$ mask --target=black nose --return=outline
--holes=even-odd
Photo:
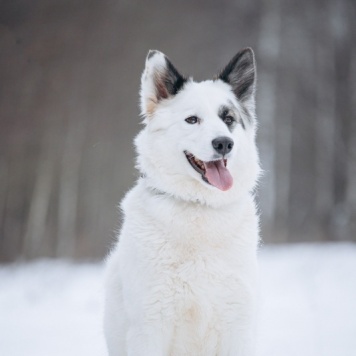
[[[223,155],[223,156],[230,152],[232,149],[234,144],[233,140],[227,137],[218,137],[212,141],[212,144],[214,148],[218,153]]]

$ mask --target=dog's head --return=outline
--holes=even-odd
[[[248,48],[237,53],[224,69],[214,79],[198,83],[180,74],[170,61],[162,52],[150,51],[147,56],[145,69],[141,81],[141,108],[145,126],[135,141],[138,153],[138,169],[147,176],[150,186],[185,200],[196,200],[210,205],[214,205],[232,201],[239,195],[253,189],[259,174],[259,167],[257,151],[255,143],[255,93],[256,71],[253,51]]]

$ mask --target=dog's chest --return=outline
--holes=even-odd
[[[220,349],[220,345],[225,345],[222,335],[229,335],[236,322],[243,329],[250,311],[251,294],[255,280],[257,233],[257,226],[255,216],[247,204],[221,209],[212,209],[177,203],[163,197],[142,196],[125,205],[126,220],[121,239],[121,256],[122,271],[130,271],[131,276],[135,270],[135,283],[126,278],[126,288],[132,291],[131,296],[140,306],[143,302],[143,314],[146,321],[155,323],[159,320],[164,323],[166,336],[174,346],[169,354],[176,355],[197,354],[195,355],[225,354],[211,351]]]
[[[239,292],[239,268],[238,264],[231,261],[231,256],[227,253],[223,253],[217,249],[207,249],[199,252],[193,247],[186,247],[187,251],[179,251],[175,250],[168,252],[167,259],[161,264],[166,275],[165,286],[168,312],[174,312],[175,316],[178,320],[190,322],[200,323],[207,319],[217,319],[224,315],[229,315],[224,310],[229,309],[233,309],[233,304],[236,303]]]
[[[239,300],[245,293],[246,287],[243,282],[246,278],[247,267],[242,254],[246,253],[238,238],[238,232],[234,231],[235,224],[228,221],[230,217],[222,215],[218,218],[199,211],[192,212],[188,210],[183,213],[176,213],[169,224],[161,225],[161,229],[156,241],[159,242],[152,248],[158,248],[155,263],[155,271],[161,284],[157,290],[164,295],[164,299],[159,299],[163,302],[158,304],[161,308],[160,313],[174,320],[175,324],[183,324],[188,323],[189,327],[203,325],[213,325],[218,328],[219,322],[229,323],[229,319],[235,318],[238,310]]]

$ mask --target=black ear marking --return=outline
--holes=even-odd
[[[150,50],[146,57],[145,68],[141,77],[140,100],[141,114],[146,118],[151,117],[155,111],[160,101],[171,98],[183,89],[184,85],[189,79],[180,74],[168,58],[162,52],[155,50]]]
[[[254,54],[251,48],[245,48],[237,53],[227,65],[220,73],[217,77],[217,79],[220,79],[231,86],[235,95],[239,100],[244,101],[248,100],[254,96],[255,89],[256,73],[256,69],[255,65]]]
[[[147,58],[148,60],[152,58],[157,52],[158,54],[158,51],[154,50],[150,50],[148,53]]]
[[[165,57],[166,62],[167,66],[167,69],[165,81],[166,87],[170,95],[176,95],[182,88],[187,80],[188,79],[183,76],[182,76],[167,57]]]
[[[155,87],[156,91],[157,101],[168,98],[170,96],[176,95],[183,87],[187,79],[187,78],[180,74],[178,71],[166,56],[165,58],[166,65],[164,69],[159,71],[155,73],[154,78]]]

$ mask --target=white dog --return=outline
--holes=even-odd
[[[197,83],[182,76],[162,52],[149,51],[141,82],[141,106],[145,126],[135,140],[138,155],[137,164],[141,177],[134,188],[128,192],[121,205],[124,215],[124,221],[118,242],[108,259],[106,287],[105,332],[110,356],[250,356],[254,354],[253,328],[257,277],[256,251],[259,240],[258,218],[253,193],[260,170],[255,140],[256,123],[254,98],[255,90],[255,65],[253,51],[247,48],[237,54],[215,79]]]

